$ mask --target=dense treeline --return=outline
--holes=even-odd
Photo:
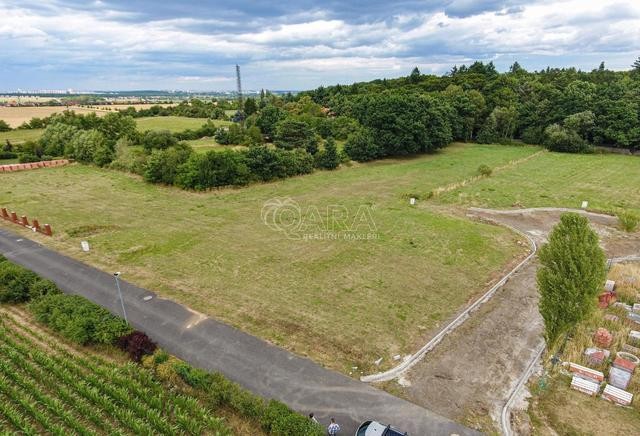
[[[416,69],[407,77],[343,86],[339,85],[281,97],[265,92],[257,98],[247,98],[234,116],[234,122],[227,128],[216,128],[210,121],[198,129],[175,133],[164,131],[137,132],[134,117],[176,115],[191,117],[225,118],[224,103],[194,100],[165,108],[158,106],[137,111],[132,108],[100,118],[94,114],[80,115],[68,112],[50,117],[40,141],[22,146],[22,160],[35,160],[50,156],[67,156],[82,162],[134,172],[143,176],[147,181],[201,190],[230,185],[241,185],[311,173],[315,168],[334,169],[348,160],[365,161],[386,157],[433,152],[455,141],[475,141],[485,143],[507,143],[517,140],[533,144],[543,144],[551,150],[565,152],[589,152],[597,145],[640,149],[640,64],[638,60],[631,71],[613,72],[603,66],[589,73],[571,69],[550,69],[529,73],[515,63],[507,73],[498,73],[492,63],[457,67],[444,76],[423,75]],[[181,141],[203,138],[214,138],[220,145],[242,145],[241,149],[219,149],[200,155]]]
[[[364,96],[371,99],[384,94],[430,96],[451,110],[449,118],[454,140],[477,140],[481,142],[506,142],[517,139],[534,144],[544,143],[557,151],[585,151],[593,144],[634,149],[640,147],[640,59],[630,71],[615,72],[605,68],[604,64],[592,71],[586,72],[570,68],[528,72],[515,62],[507,73],[498,73],[492,63],[476,62],[469,66],[456,67],[444,76],[422,75],[416,68],[410,76],[391,80],[378,80],[346,86],[340,85],[320,88],[302,94],[311,97],[313,101],[341,115],[352,116],[362,121],[361,110],[353,104]],[[388,120],[381,116],[378,120],[381,127]]]

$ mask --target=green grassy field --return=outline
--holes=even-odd
[[[174,116],[168,116],[164,117],[149,117],[135,118],[139,131],[167,129],[173,132],[179,132],[188,129],[194,130],[200,127],[207,122],[207,118],[193,118]],[[232,123],[231,122],[219,120],[211,120],[217,126],[226,126]]]
[[[218,144],[214,138],[200,138],[202,139],[183,141],[192,147],[198,153],[206,153],[207,151],[216,150],[216,151],[228,149],[234,149],[238,150],[247,148],[244,146],[238,145],[234,146],[230,145],[225,146],[225,145]]]
[[[37,140],[41,135],[44,129],[26,129],[22,130],[14,130],[6,132],[0,132],[0,145],[4,145],[8,139],[12,144],[17,144],[31,140]]]
[[[144,183],[138,178],[118,172],[77,165],[48,170],[31,171],[3,176],[0,192],[0,204],[52,224],[55,235],[44,243],[106,270],[121,270],[125,279],[161,292],[165,295],[317,361],[348,372],[351,365],[370,371],[373,361],[382,356],[388,366],[394,354],[411,353],[456,310],[480,293],[505,265],[524,252],[512,233],[498,227],[472,222],[441,206],[410,207],[406,196],[472,177],[480,164],[500,166],[538,152],[538,148],[470,145],[453,145],[441,153],[408,159],[379,161],[246,188],[194,193]],[[376,236],[367,240],[350,240],[343,223],[336,222],[336,233],[323,234],[320,240],[293,239],[262,221],[263,206],[273,198],[292,198],[305,213],[308,234],[322,233],[327,215],[347,213],[351,220],[362,210],[369,213],[370,221],[357,228],[356,237]],[[90,240],[92,251],[86,254],[79,249],[81,240]],[[285,224],[286,213],[276,223]]]
[[[440,196],[438,201],[451,204],[487,206],[497,208],[559,206],[579,208],[583,200],[589,201],[589,208],[594,210],[613,211],[623,208],[640,210],[640,158],[636,157],[612,154],[577,155],[546,152],[520,165],[503,170],[496,174],[465,187],[448,192]]]

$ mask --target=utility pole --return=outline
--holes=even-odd
[[[112,275],[114,275],[117,288],[124,318],[125,322],[129,323],[128,322],[127,316],[125,308],[122,294],[120,286],[119,281],[120,272],[116,272]]]

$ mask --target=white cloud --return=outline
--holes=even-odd
[[[227,84],[228,77],[212,72],[218,62],[222,69],[239,62],[250,70],[266,69],[273,74],[314,74],[314,86],[330,73],[336,78],[343,69],[355,69],[370,78],[369,71],[381,75],[398,75],[417,65],[424,71],[444,72],[454,63],[466,62],[474,58],[495,59],[511,56],[523,58],[576,55],[590,56],[605,53],[615,57],[640,49],[640,2],[612,0],[591,1],[577,0],[540,1],[473,15],[448,16],[444,11],[405,14],[367,22],[347,22],[318,8],[273,20],[273,24],[257,26],[270,20],[255,17],[249,24],[208,17],[179,17],[143,21],[138,13],[111,9],[107,4],[98,0],[90,10],[66,7],[52,0],[44,1],[41,8],[31,9],[21,5],[13,6],[0,0],[0,61],[5,65],[40,62],[52,70],[76,67],[75,77],[85,67],[90,75],[93,65],[108,65],[115,71],[152,79],[154,72],[162,72],[162,80],[205,85]],[[459,1],[466,11],[474,5]],[[354,77],[350,70],[345,76]]]

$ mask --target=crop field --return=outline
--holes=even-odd
[[[207,122],[207,118],[193,118],[174,116],[168,116],[164,117],[148,117],[136,118],[136,121],[139,131],[152,130],[161,130],[165,129],[174,132],[182,131],[188,129],[197,129]],[[211,120],[217,127],[231,125],[231,122],[219,120]]]
[[[4,145],[8,139],[12,144],[17,144],[22,143],[28,141],[33,141],[38,139],[42,135],[43,129],[26,129],[22,130],[14,130],[6,132],[0,132],[0,144]]]
[[[8,107],[0,106],[0,119],[6,121],[12,128],[16,128],[25,122],[30,120],[35,117],[42,118],[47,117],[55,113],[59,113],[69,109],[79,114],[85,114],[95,112],[94,110],[76,106],[52,106],[30,107]],[[97,115],[103,115],[108,112],[101,112]]]
[[[52,224],[56,236],[43,242],[101,268],[119,270],[127,280],[154,289],[189,306],[332,367],[347,371],[352,365],[365,369],[381,356],[390,367],[392,355],[413,352],[429,334],[486,287],[507,264],[525,251],[511,232],[498,227],[477,223],[449,212],[448,207],[409,207],[408,195],[474,176],[480,163],[497,166],[538,153],[538,148],[467,145],[457,144],[438,154],[398,160],[388,160],[238,189],[226,189],[205,193],[194,193],[144,183],[138,178],[122,173],[78,165],[57,169],[17,173],[3,179],[0,191],[0,204]],[[307,222],[312,238],[303,239],[279,230],[277,223],[264,222],[261,215],[265,204],[288,197],[304,210],[327,216],[336,208],[354,218],[360,210],[370,214],[372,224],[358,230],[374,236],[369,239],[349,239],[347,233],[323,233],[325,224]],[[80,251],[80,242],[87,239],[93,248],[89,254]]]
[[[81,435],[98,434],[167,434],[171,435],[232,434],[225,422],[200,404],[195,398],[176,393],[156,381],[150,372],[133,363],[123,363],[94,352],[83,353],[61,341],[58,337],[30,324],[20,310],[0,305],[0,417],[0,426],[4,431],[27,435],[50,434],[60,435],[75,434]]]
[[[137,110],[144,109],[148,109],[154,106],[167,107],[177,105],[174,103],[165,104],[147,103],[137,104],[117,103],[119,104],[101,105],[81,105],[82,108],[89,109],[97,112],[100,111],[104,111],[108,112],[111,111],[124,110],[133,107]]]

